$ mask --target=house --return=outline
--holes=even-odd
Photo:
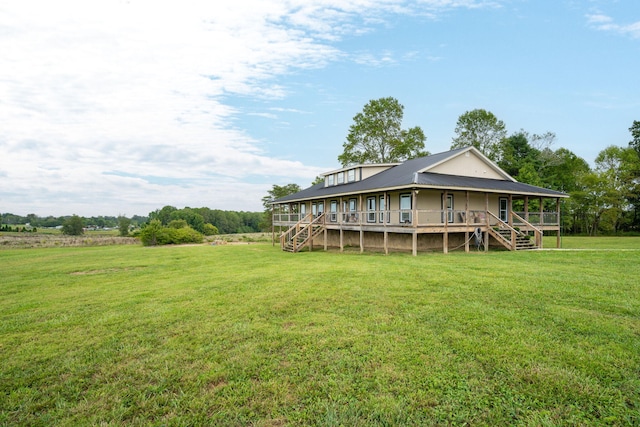
[[[501,247],[513,250],[542,248],[542,233],[555,234],[560,245],[560,200],[569,196],[564,193],[518,182],[474,147],[467,147],[398,163],[355,165],[323,173],[324,181],[301,191],[273,201],[273,226],[281,231],[280,242],[282,249],[295,252],[316,247],[344,249],[348,247],[377,251],[410,251],[416,256],[418,252],[462,250],[469,251],[470,247],[487,250],[491,247]]]

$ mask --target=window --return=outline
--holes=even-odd
[[[347,172],[347,178],[348,182],[352,182],[355,181],[355,169],[352,169]]]
[[[317,205],[317,215],[319,216],[323,214],[324,212],[324,202],[318,202]]]
[[[337,184],[343,184],[344,182],[344,172],[339,172],[337,175]]]
[[[376,222],[376,197],[368,197],[367,200],[367,222],[371,223]]]
[[[301,218],[305,218],[304,217],[306,214],[306,205],[307,204],[303,203],[301,204],[300,205],[300,210]]]
[[[400,222],[404,224],[410,224],[412,219],[411,217],[412,201],[411,194],[400,194]]]
[[[508,222],[508,199],[506,198],[500,198],[499,201],[499,219],[505,222]]]
[[[332,200],[330,203],[330,221],[332,222],[336,222],[337,220],[338,201],[336,200]]]
[[[328,176],[328,186],[332,186],[334,185],[335,175],[334,176],[333,174]]]

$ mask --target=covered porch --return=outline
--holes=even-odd
[[[463,248],[468,252],[472,246],[487,251],[490,245],[499,245],[511,250],[542,248],[544,232],[557,235],[556,246],[560,247],[560,198],[534,197],[527,195],[505,195],[486,192],[481,194],[469,191],[444,191],[438,192],[415,189],[408,193],[365,194],[292,203],[273,205],[273,224],[274,242],[277,227],[283,249],[288,245],[294,252],[306,246],[312,251],[314,247],[337,247],[342,251],[347,246],[357,246],[362,253],[369,248],[379,249],[387,253],[391,250],[411,251],[415,256],[421,250],[438,245],[444,253]],[[435,204],[440,205],[437,209],[425,209]],[[307,232],[308,227],[312,227],[312,232]]]

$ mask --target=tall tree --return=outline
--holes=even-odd
[[[415,127],[405,130],[401,129],[404,107],[393,96],[370,101],[364,106],[363,111],[357,114],[353,119],[354,123],[350,126],[349,133],[343,146],[344,150],[342,154],[338,156],[338,161],[344,166],[355,164],[397,162],[429,154],[424,151],[426,137],[420,127]]]
[[[634,149],[630,147],[609,146],[600,152],[595,161],[596,167],[596,172],[600,174],[607,182],[607,190],[604,194],[604,204],[608,211],[608,217],[611,223],[611,231],[618,231],[626,214],[630,211],[631,206],[637,195],[636,171],[640,168],[640,159]]]
[[[84,223],[83,218],[77,215],[73,215],[66,220],[63,225],[62,229],[62,233],[66,235],[72,235],[76,236],[84,234]]]
[[[469,146],[473,146],[490,159],[495,161],[500,160],[501,152],[501,145],[507,134],[505,124],[492,113],[483,109],[477,109],[463,113],[458,119],[455,130],[457,136],[452,139],[451,149],[461,148]]]
[[[131,219],[128,218],[122,215],[118,217],[118,224],[119,232],[120,236],[128,236],[129,232],[129,227],[131,223]]]
[[[634,188],[633,195],[628,199],[633,206],[633,212],[631,221],[632,227],[635,231],[640,230],[640,121],[634,121],[632,126],[629,129],[633,138],[629,143],[629,147],[634,149],[638,156],[639,160],[637,166],[633,172],[635,179],[633,180],[634,184]]]
[[[529,142],[528,134],[524,131],[520,131],[503,140],[500,158],[498,165],[509,174],[520,181],[530,183],[519,178],[519,171],[528,164],[532,165],[526,169],[532,170],[537,172],[537,168],[539,161],[540,151],[532,147]]]
[[[579,177],[589,172],[590,168],[586,161],[569,150],[564,147],[552,152],[548,149],[543,150],[542,156],[545,160],[540,176],[543,178],[543,186],[568,193],[579,189],[578,185]]]
[[[203,216],[194,209],[188,207],[173,211],[170,214],[170,222],[174,220],[184,220],[190,227],[199,232],[202,233],[204,232],[204,226],[205,222]]]
[[[171,215],[174,211],[178,211],[176,207],[167,205],[162,208],[149,213],[149,219],[152,220],[156,219],[160,221],[162,226],[166,226],[172,220]]]
[[[635,150],[638,154],[640,157],[640,121],[637,121],[635,119],[632,125],[629,129],[631,133],[632,137],[632,141],[629,142],[629,146]]]
[[[271,190],[269,190],[267,195],[262,198],[262,202],[265,210],[264,209],[263,219],[260,224],[260,228],[263,230],[269,230],[272,225],[272,201],[286,196],[301,191],[301,187],[297,184],[291,183],[283,186],[281,186],[274,184]]]

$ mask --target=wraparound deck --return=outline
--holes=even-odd
[[[468,252],[472,238],[480,233],[484,250],[488,250],[489,244],[494,242],[512,250],[542,247],[542,236],[545,231],[555,231],[560,241],[560,216],[558,212],[504,212],[501,218],[491,211],[477,210],[416,210],[407,210],[335,212],[303,215],[296,213],[274,213],[273,218],[274,227],[284,227],[288,229],[281,234],[281,246],[294,252],[307,245],[312,250],[315,240],[322,240],[321,244],[326,249],[328,245],[327,233],[331,231],[339,233],[338,244],[331,244],[343,250],[345,245],[345,233],[359,233],[359,245],[362,252],[365,248],[365,235],[375,233],[381,233],[383,241],[381,245],[386,254],[389,250],[389,235],[399,234],[412,236],[411,244],[406,243],[404,249],[411,250],[416,255],[418,250],[418,236],[424,234],[441,235],[443,252],[448,252],[450,237],[455,236],[460,242],[460,235],[464,235],[464,247]],[[527,240],[532,241],[530,245],[525,244]]]

